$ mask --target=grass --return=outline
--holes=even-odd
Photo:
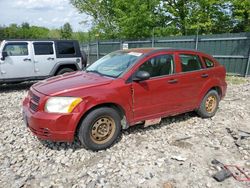
[[[234,84],[232,85],[237,85],[244,84],[248,82],[248,79],[246,78],[241,77],[237,76],[231,76],[227,75],[226,78],[227,83]]]

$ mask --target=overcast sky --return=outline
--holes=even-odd
[[[0,25],[8,25],[14,23],[20,24],[24,22],[28,22],[31,25],[44,26],[50,28],[60,28],[64,23],[68,22],[71,24],[74,31],[86,31],[89,29],[87,25],[83,24],[79,24],[80,22],[85,21],[90,18],[83,14],[79,14],[77,10],[69,2],[69,0],[0,0],[0,5],[1,9],[0,14]]]

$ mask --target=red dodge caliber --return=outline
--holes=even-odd
[[[206,54],[196,51],[191,50],[169,49],[133,49],[117,51],[109,54],[100,59],[91,65],[84,71],[75,72],[62,75],[38,82],[31,87],[27,97],[23,100],[23,115],[27,126],[38,138],[46,140],[72,142],[76,136],[87,149],[96,150],[106,149],[112,145],[120,134],[121,130],[140,123],[146,126],[160,123],[161,118],[178,114],[190,111],[196,111],[201,117],[206,118],[214,116],[218,108],[219,102],[225,95],[227,85],[225,81],[226,72],[224,67],[217,62],[214,58]]]

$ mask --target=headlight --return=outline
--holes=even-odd
[[[81,98],[73,97],[52,97],[48,99],[45,105],[45,109],[43,109],[47,112],[54,113],[71,113],[73,110],[82,100]]]

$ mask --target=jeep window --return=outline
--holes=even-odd
[[[207,68],[215,67],[214,66],[214,62],[211,60],[207,58],[203,57],[203,59]]]
[[[27,43],[8,43],[10,44],[6,44],[3,50],[5,52],[7,52],[8,56],[27,56],[28,54],[28,48]]]
[[[151,75],[149,76],[154,77],[166,75],[173,74],[174,70],[174,64],[173,55],[160,55],[155,57],[154,57],[150,59],[144,63],[139,67],[138,71],[146,71]]]
[[[62,55],[66,55],[67,53],[67,55],[71,54],[75,54],[75,52],[74,43],[72,42],[58,42],[57,45],[58,49],[58,53]]]
[[[109,54],[98,60],[87,68],[86,71],[87,72],[93,72],[102,75],[115,78],[120,76],[120,75],[124,73],[132,67],[136,61],[142,54],[143,53],[131,52],[118,51]]]
[[[33,44],[34,46],[35,55],[49,55],[54,53],[53,50],[53,43],[49,42],[50,43],[46,42],[41,42],[43,43],[35,43]]]
[[[202,69],[202,65],[200,60],[198,56],[197,55],[185,54],[181,54],[180,56],[181,62],[182,72],[186,72],[199,70]]]

